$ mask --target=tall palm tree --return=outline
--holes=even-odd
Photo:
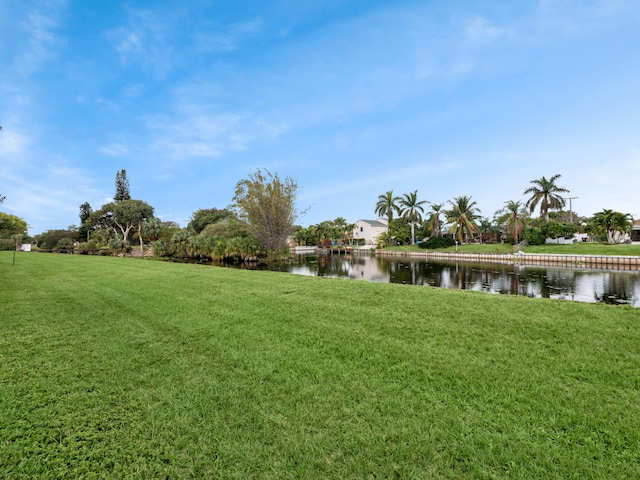
[[[441,236],[442,220],[441,222],[440,215],[442,212],[442,208],[444,207],[444,203],[431,203],[431,209],[429,213],[429,217],[427,221],[427,229],[431,232],[432,236]]]
[[[549,223],[549,209],[557,209],[561,208],[565,205],[565,201],[563,197],[558,194],[563,193],[567,193],[570,191],[563,187],[558,187],[555,183],[562,175],[557,174],[546,180],[544,176],[538,179],[529,182],[534,185],[524,191],[524,195],[532,195],[526,203],[526,206],[530,208],[530,212],[533,212],[539,203],[541,215],[544,219],[545,223]]]
[[[514,244],[518,244],[524,229],[524,221],[526,217],[526,211],[521,201],[516,201],[510,200],[505,202],[505,206],[500,210],[495,213],[497,217],[496,222],[500,225],[504,225],[507,232],[511,235],[514,240]]]
[[[400,215],[400,209],[398,203],[402,198],[393,195],[393,191],[391,190],[383,194],[379,195],[374,212],[376,214],[380,217],[386,217],[388,221],[387,226],[389,226],[393,220],[394,212]]]
[[[476,202],[471,200],[471,197],[464,196],[460,196],[448,201],[452,208],[443,212],[446,216],[447,222],[451,224],[449,231],[450,234],[454,234],[455,238],[461,243],[466,240],[473,237],[474,234],[479,234],[479,229],[475,221],[479,218],[480,211],[476,206]]]
[[[422,221],[422,215],[424,211],[423,205],[430,203],[425,200],[418,201],[417,194],[417,190],[408,194],[404,194],[400,200],[401,213],[402,217],[411,224],[411,237],[412,245],[415,244],[415,223]]]

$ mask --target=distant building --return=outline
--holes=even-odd
[[[353,238],[356,241],[364,242],[365,245],[375,245],[377,237],[382,233],[387,233],[387,220],[382,218],[375,220],[359,220],[355,223],[356,227],[354,231]]]
[[[640,242],[640,220],[636,220],[633,224],[632,228],[631,239],[632,242]]]

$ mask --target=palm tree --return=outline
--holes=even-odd
[[[521,201],[516,201],[510,200],[505,202],[505,207],[495,213],[497,217],[496,222],[500,225],[504,225],[507,232],[511,235],[514,240],[514,244],[518,244],[524,228],[524,220],[526,217],[526,211]]]
[[[479,217],[480,210],[476,206],[476,201],[471,201],[471,197],[463,196],[459,196],[449,201],[452,208],[443,212],[447,218],[447,223],[450,223],[449,233],[454,235],[457,240],[461,243],[465,240],[472,238],[474,234],[479,234],[479,229],[475,222]]]
[[[567,193],[570,191],[563,187],[558,187],[555,183],[561,176],[559,173],[547,180],[544,176],[538,179],[529,182],[534,185],[524,191],[524,195],[532,195],[526,203],[526,206],[530,208],[530,212],[533,212],[538,204],[540,204],[540,211],[545,223],[549,223],[549,209],[557,209],[562,208],[565,204],[565,199],[558,193]]]
[[[401,212],[402,217],[411,224],[411,241],[413,246],[415,243],[415,223],[422,221],[422,215],[424,211],[423,205],[430,202],[424,200],[418,201],[417,196],[417,190],[408,194],[403,194],[403,196],[400,200]]]
[[[493,242],[497,235],[497,231],[494,224],[490,219],[485,217],[482,217],[478,219],[477,225],[480,235],[481,243],[489,242]]]
[[[389,226],[393,220],[394,212],[400,215],[400,209],[398,206],[398,202],[402,199],[399,197],[394,197],[392,189],[384,194],[379,195],[376,205],[374,213],[381,217],[387,217],[387,226]]]
[[[440,218],[440,215],[444,206],[443,203],[436,204],[432,203],[429,217],[427,221],[427,229],[431,232],[432,236],[441,236],[441,232],[442,222]]]
[[[630,233],[633,221],[631,214],[626,214],[608,209],[604,209],[600,212],[595,213],[593,219],[593,224],[603,229],[606,233],[608,243],[616,243],[620,238],[622,233]]]

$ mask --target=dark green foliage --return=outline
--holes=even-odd
[[[16,242],[12,239],[0,239],[0,251],[10,251],[14,250],[16,246]]]
[[[154,255],[158,257],[163,257],[170,256],[172,252],[171,246],[169,241],[162,239],[152,242],[152,247]]]
[[[87,201],[80,206],[79,216],[80,222],[80,226],[78,230],[78,234],[79,240],[88,240],[88,236],[90,235],[90,223],[89,221],[93,212],[91,205]]]
[[[389,240],[392,245],[394,240],[396,244],[402,245],[405,244],[410,243],[411,239],[411,227],[409,223],[404,219],[400,218],[401,219],[394,219],[389,226],[388,233],[389,231]]]
[[[2,212],[0,212],[0,238],[9,238],[17,234],[27,234],[27,223],[20,217]]]
[[[48,230],[39,235],[35,237],[40,248],[49,249],[55,248],[59,241],[64,238],[70,239],[73,242],[78,240],[78,231],[70,229],[59,229],[55,230]]]
[[[575,225],[557,222],[550,222],[542,226],[541,233],[547,238],[552,238],[569,237],[575,233],[576,229]]]
[[[419,247],[425,249],[436,249],[447,248],[455,245],[456,241],[451,237],[447,236],[443,237],[439,236],[437,237],[430,237],[427,241],[419,243]]]
[[[209,208],[211,209],[200,209],[193,213],[191,220],[188,225],[188,228],[196,234],[200,233],[209,225],[214,224],[234,216],[232,212],[226,209]]]
[[[57,243],[55,246],[55,250],[59,251],[60,252],[69,253],[73,248],[73,241],[69,238],[61,238]]]
[[[539,228],[535,227],[527,227],[524,231],[523,236],[523,240],[527,242],[528,245],[544,245],[546,237],[544,233]]]
[[[117,172],[115,181],[115,185],[116,189],[114,197],[114,201],[117,202],[125,200],[131,200],[129,181],[127,178],[126,170],[122,169],[121,171]]]

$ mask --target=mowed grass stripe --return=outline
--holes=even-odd
[[[0,254],[0,477],[81,478],[189,478],[637,478],[640,474],[640,356],[639,311],[631,308],[532,299],[400,285],[366,283],[130,259],[19,253],[13,268],[10,254]]]

